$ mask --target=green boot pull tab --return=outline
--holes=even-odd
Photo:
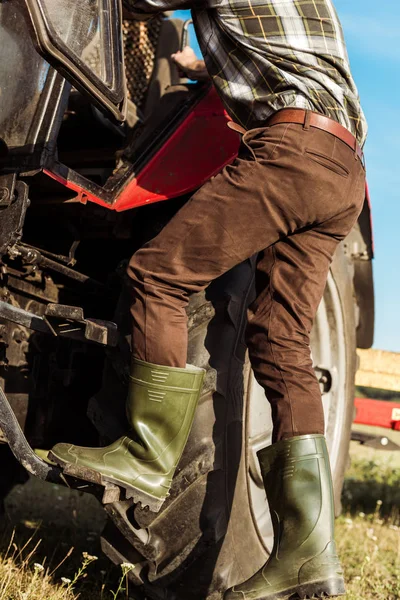
[[[225,592],[223,600],[284,600],[295,598],[318,598],[345,595],[345,589],[342,570],[336,551],[334,536],[334,510],[332,480],[328,453],[324,436],[320,435],[304,435],[279,442],[258,452],[258,456],[272,519],[274,534],[274,545],[268,562],[253,576],[243,583]]]
[[[105,448],[87,448],[64,444],[57,444],[50,452],[50,458],[63,468],[67,474],[104,485],[113,484],[126,489],[126,496],[157,512],[160,508],[168,494],[174,473],[182,454],[190,432],[204,377],[204,370],[194,367],[180,368],[161,366],[133,359],[129,391],[126,406],[131,432]]]

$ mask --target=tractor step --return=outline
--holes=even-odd
[[[3,301],[0,301],[0,318],[7,320],[27,328],[38,332],[52,335],[56,337],[60,337],[95,343],[104,346],[108,346],[115,347],[118,342],[118,332],[116,323],[95,319],[85,318],[82,307],[77,307],[58,304],[48,304],[44,316],[37,315]]]

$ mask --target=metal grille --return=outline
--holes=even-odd
[[[154,18],[149,21],[143,22],[132,20],[123,20],[123,39],[126,77],[127,81],[128,96],[137,107],[140,107],[144,100],[153,70],[162,21],[161,18]],[[101,78],[101,67],[99,45],[91,44],[85,55],[85,63]]]
[[[161,27],[161,19],[154,18],[146,22],[126,20],[123,21],[123,35],[126,76],[127,80],[128,96],[136,106],[140,107],[144,100],[150,79],[153,71],[156,53]]]

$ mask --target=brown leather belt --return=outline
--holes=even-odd
[[[364,156],[361,148],[353,134],[336,121],[316,112],[299,109],[287,108],[289,109],[283,109],[273,114],[262,126],[268,127],[274,125],[282,123],[291,123],[305,125],[325,131],[333,135],[348,145],[355,153],[364,165]],[[232,122],[227,125],[233,129],[242,133],[246,132],[243,128]]]

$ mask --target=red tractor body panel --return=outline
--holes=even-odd
[[[119,212],[139,207],[144,205],[178,197],[196,190],[236,157],[240,140],[239,135],[227,127],[227,123],[230,119],[215,90],[211,88],[204,98],[200,100],[191,112],[139,173],[118,190],[112,204],[108,203],[73,181],[64,178],[59,174],[46,169],[45,173],[69,188],[77,192],[82,203],[89,201]]]

